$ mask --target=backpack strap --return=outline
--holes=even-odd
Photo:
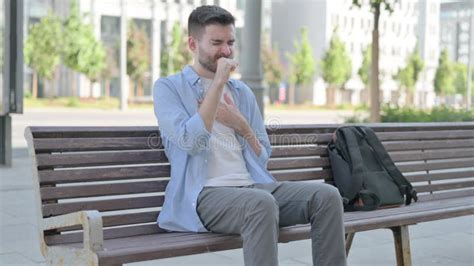
[[[375,156],[379,161],[386,169],[395,182],[398,186],[402,195],[405,195],[405,204],[409,205],[414,199],[415,203],[418,199],[416,190],[412,186],[406,179],[400,171],[396,166],[381,143],[378,139],[373,130],[367,127],[359,126],[355,128],[360,132],[363,132],[366,136],[366,140],[376,153],[377,156]]]

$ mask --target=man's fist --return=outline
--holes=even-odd
[[[218,59],[217,64],[217,68],[215,78],[215,80],[225,83],[229,80],[230,76],[230,73],[236,69],[238,65],[238,64],[235,60],[228,58],[222,57]]]

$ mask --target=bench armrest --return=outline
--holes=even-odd
[[[43,219],[43,230],[48,230],[61,228],[78,225],[82,225],[83,231],[83,242],[84,248],[89,250],[96,251],[103,250],[103,230],[102,219],[101,215],[98,211],[92,210],[94,211],[80,211],[72,213],[51,217]]]

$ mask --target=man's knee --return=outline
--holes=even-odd
[[[253,195],[252,194],[253,198],[249,199],[247,206],[246,205],[247,210],[246,211],[248,215],[257,218],[278,219],[279,215],[279,211],[278,204],[274,197],[271,194],[264,192],[259,191]]]
[[[341,196],[337,188],[331,185],[326,184],[322,184],[322,186],[314,196],[313,199],[313,203],[320,208],[329,208],[331,209],[340,207],[343,205]]]

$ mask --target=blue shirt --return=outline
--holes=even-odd
[[[203,187],[207,177],[207,159],[209,155],[209,139],[211,135],[206,128],[203,120],[198,111],[198,101],[202,96],[203,88],[198,75],[189,65],[180,72],[171,76],[158,79],[154,85],[154,108],[166,153],[171,165],[171,179],[166,188],[164,204],[157,221],[161,228],[172,231],[207,232],[197,213],[197,198]],[[267,170],[267,163],[271,152],[271,148],[262,117],[253,92],[241,81],[230,79],[227,83],[230,89],[234,102],[255,133],[262,147],[260,155],[258,157],[247,141],[237,134],[237,139],[242,147],[242,151],[248,172],[253,180],[257,183],[270,183],[276,181]]]

